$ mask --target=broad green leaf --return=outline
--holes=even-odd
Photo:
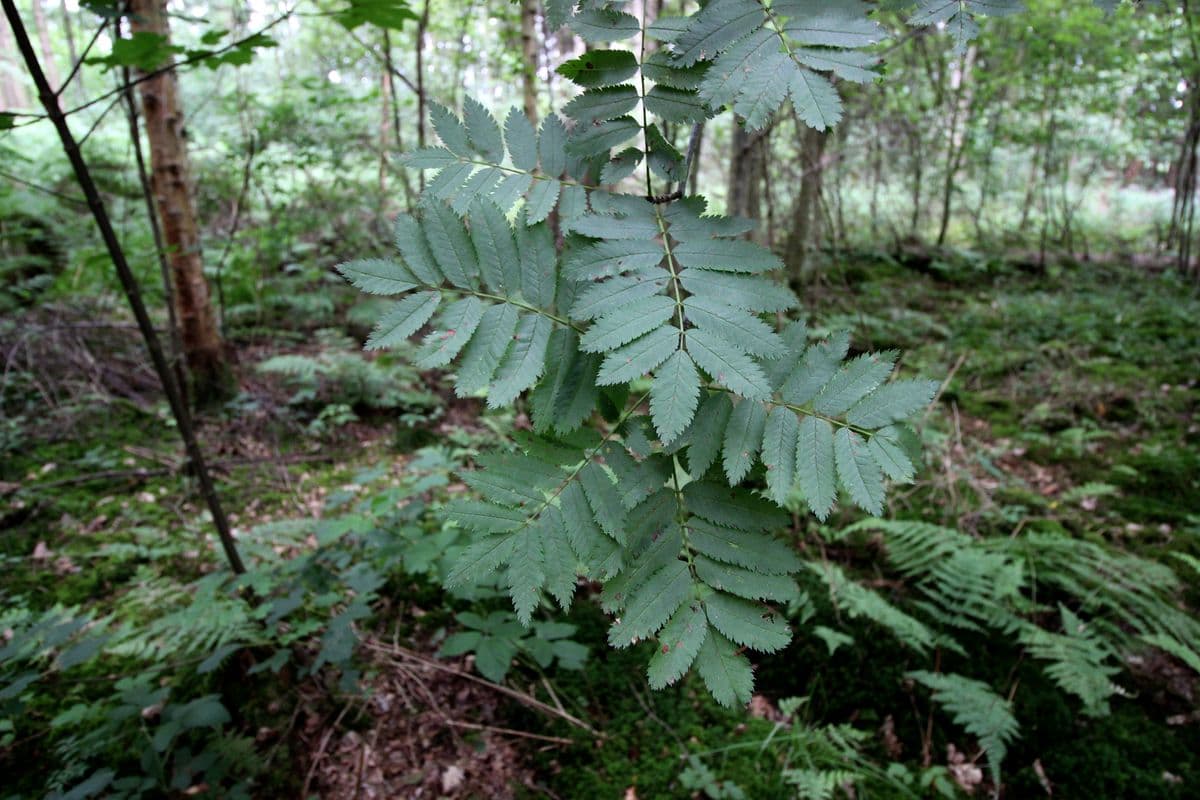
[[[369,336],[364,349],[374,350],[401,344],[424,325],[433,315],[440,303],[440,294],[436,292],[420,292],[407,296],[395,304],[389,312],[384,315]]]
[[[594,322],[580,338],[580,348],[586,352],[602,353],[612,350],[661,326],[675,315],[676,305],[673,300],[663,295],[656,294],[630,303],[625,308],[612,310]]]
[[[648,678],[651,688],[658,690],[673,684],[683,676],[692,665],[708,633],[707,619],[702,606],[697,601],[681,605],[664,628],[658,633],[658,642],[648,667]]]
[[[736,646],[716,630],[710,630],[701,647],[695,662],[695,666],[709,691],[717,702],[729,708],[748,703],[753,692],[754,678],[748,660],[737,652]]]
[[[691,329],[686,334],[687,350],[698,365],[718,383],[748,399],[767,399],[770,394],[770,387],[760,367],[748,356],[726,341],[703,329]]]
[[[627,383],[646,374],[660,365],[672,354],[678,350],[679,340],[679,330],[665,325],[640,338],[609,353],[603,361],[597,379],[599,386]]]
[[[426,336],[424,343],[414,360],[417,366],[427,369],[442,367],[450,363],[466,345],[476,330],[483,317],[484,309],[483,303],[477,297],[466,297],[457,301],[442,312],[437,322],[437,327]]]
[[[686,562],[675,560],[655,572],[644,584],[631,594],[619,621],[610,628],[608,638],[610,645],[620,648],[627,647],[659,630],[691,594],[692,586],[691,576]]]
[[[736,643],[763,652],[774,652],[786,646],[792,637],[785,620],[758,604],[716,591],[704,600],[707,617],[714,628]]]
[[[518,311],[510,304],[498,304],[490,307],[485,312],[477,329],[477,335],[473,337],[464,352],[455,387],[458,397],[466,397],[486,388],[505,354],[511,346],[518,322]]]
[[[660,439],[664,442],[671,442],[690,424],[694,416],[700,392],[700,377],[690,357],[683,351],[676,351],[658,369],[651,386],[651,416]]]
[[[866,443],[859,435],[848,428],[840,428],[834,438],[834,447],[838,477],[854,502],[869,513],[877,516],[881,514],[883,509],[884,493],[881,470],[869,451]]]
[[[369,294],[384,295],[400,294],[415,288],[418,284],[415,278],[403,265],[388,259],[361,259],[337,265],[336,270],[358,289]]]
[[[736,403],[727,425],[722,453],[724,471],[731,486],[739,484],[757,459],[762,442],[767,415],[762,403],[747,399],[743,399]]]
[[[808,415],[800,424],[796,468],[796,475],[811,510],[822,521],[827,518],[836,498],[835,459],[832,427],[828,421]]]
[[[800,424],[795,414],[788,408],[778,406],[772,410],[765,424],[762,443],[762,461],[766,470],[766,481],[770,497],[777,504],[783,506],[795,481],[796,456],[799,440]]]

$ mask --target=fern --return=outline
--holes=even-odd
[[[1148,645],[1161,648],[1193,666],[1200,665],[1195,643],[1200,641],[1200,624],[1176,605],[1183,585],[1168,567],[1092,543],[1055,535],[1029,534],[1019,538],[975,539],[945,527],[913,521],[865,520],[848,529],[878,531],[884,535],[887,558],[900,574],[910,579],[922,598],[918,605],[922,616],[943,627],[1011,635],[1036,659],[1047,662],[1046,673],[1061,688],[1079,699],[1090,716],[1107,714],[1109,698],[1121,689],[1113,682],[1125,655]],[[1045,609],[1036,599],[1049,595],[1059,598],[1057,631],[1044,625]]]
[[[931,690],[933,701],[946,710],[956,723],[977,739],[987,759],[995,785],[1000,783],[1000,768],[1007,751],[1007,745],[1017,736],[1018,724],[1012,712],[1011,703],[994,692],[987,684],[954,674],[942,674],[925,671],[913,671],[906,675]]]

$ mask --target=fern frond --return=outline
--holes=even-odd
[[[1011,703],[993,691],[987,684],[955,674],[943,674],[924,671],[913,671],[905,675],[931,690],[933,701],[946,710],[955,722],[977,739],[987,759],[995,785],[1000,785],[1000,768],[1007,751],[1007,746],[1018,734],[1018,723],[1012,712]]]

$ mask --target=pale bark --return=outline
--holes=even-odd
[[[150,146],[151,182],[175,287],[175,307],[181,330],[184,352],[195,398],[199,402],[209,402],[226,396],[231,387],[229,370],[212,306],[209,287],[204,275],[198,225],[192,195],[184,119],[178,96],[177,80],[174,71],[165,71],[139,83],[147,138]],[[131,31],[171,36],[164,0],[131,0]]]
[[[45,10],[41,0],[32,0],[34,22],[42,58],[42,66],[45,74],[50,83],[56,90],[60,88],[60,75],[54,55],[50,40]]]
[[[7,25],[0,25],[0,110],[12,110],[28,108],[30,100],[20,76],[20,69],[12,56],[16,51]]]

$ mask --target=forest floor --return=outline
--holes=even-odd
[[[939,400],[922,421],[927,465],[915,484],[895,492],[889,513],[948,525],[982,537],[1045,530],[1115,543],[1149,558],[1200,557],[1200,335],[1200,299],[1172,276],[1084,264],[1027,272],[976,259],[937,260],[923,273],[865,255],[833,270],[801,294],[815,333],[849,327],[856,350],[899,349],[903,371],[945,381]],[[850,722],[879,733],[874,747],[911,759],[954,760],[934,751],[901,676],[910,667],[860,622],[846,622],[856,646],[837,648],[801,630],[787,651],[762,660],[750,717],[721,710],[691,681],[656,694],[644,687],[641,647],[616,652],[605,647],[605,620],[592,603],[578,602],[567,618],[591,653],[585,670],[543,670],[529,661],[509,675],[504,691],[477,677],[470,658],[438,659],[437,651],[457,613],[481,604],[444,594],[416,564],[435,556],[406,553],[370,617],[359,620],[369,693],[355,696],[295,683],[241,718],[252,736],[272,745],[269,777],[292,794],[305,787],[326,797],[479,796],[625,797],[711,796],[779,797],[788,750],[767,743],[807,722]],[[50,330],[39,342],[3,341],[9,369],[45,401],[44,414],[0,429],[7,444],[0,470],[0,583],[34,608],[83,605],[106,611],[154,579],[191,580],[218,567],[207,520],[180,469],[179,449],[129,329],[82,327],[86,313],[57,309],[32,320]],[[351,342],[334,335],[282,348],[261,331],[238,341],[240,394],[224,410],[205,416],[201,430],[235,528],[251,544],[253,531],[334,514],[351,498],[429,474],[438,478],[412,489],[435,502],[460,490],[450,471],[526,420],[454,399],[439,379],[397,367],[386,375],[393,407],[373,408],[345,390],[346,375],[375,380],[342,363],[363,360]],[[1040,721],[1009,748],[1008,796],[1098,797],[1181,797],[1200,780],[1200,721],[1193,715],[1199,687],[1180,666],[1166,659],[1136,669],[1139,692],[1115,702],[1111,716],[1082,723],[1032,677],[1014,699]],[[255,365],[284,353],[325,359],[335,367],[298,379],[258,370]],[[809,698],[792,719],[780,712],[781,699]],[[856,518],[847,510],[824,524],[833,531]],[[62,352],[112,355],[64,362]]]

